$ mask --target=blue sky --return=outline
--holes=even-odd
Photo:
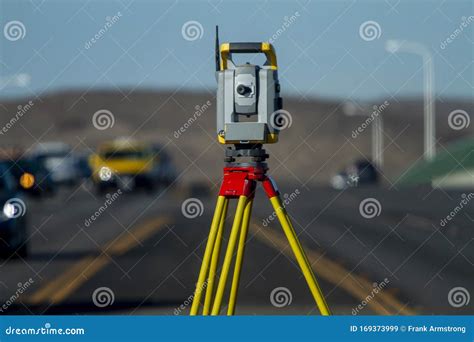
[[[267,41],[293,15],[292,23],[274,41],[278,56],[283,93],[304,97],[325,97],[349,99],[370,99],[391,96],[413,96],[422,94],[423,75],[422,61],[419,56],[407,53],[391,54],[384,49],[387,39],[409,40],[422,43],[432,52],[435,65],[435,89],[439,99],[454,97],[472,98],[474,81],[473,57],[474,21],[470,22],[452,42],[441,48],[442,43],[474,13],[473,1],[421,1],[417,0],[397,1],[382,0],[372,1],[170,1],[119,0],[115,1],[1,0],[0,25],[3,34],[0,38],[0,73],[1,97],[22,96],[40,96],[54,91],[72,88],[129,88],[204,89],[213,93],[215,86],[213,56],[215,24],[220,24],[221,41]],[[24,38],[12,41],[5,38],[4,28],[10,21],[20,21],[24,27]],[[197,21],[202,27],[200,38],[191,41],[183,38],[182,27],[188,21]],[[380,29],[374,40],[363,40],[358,29],[367,21],[376,22]],[[100,31],[109,19],[120,12],[121,16],[88,50],[85,44]],[[31,79],[23,88],[8,80],[10,76],[26,73]]]

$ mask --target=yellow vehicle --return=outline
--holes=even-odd
[[[97,190],[102,193],[106,191],[110,188],[118,188],[127,191],[142,187],[148,190],[153,190],[159,185],[160,177],[159,156],[154,154],[154,150],[152,145],[145,143],[127,140],[116,140],[101,144],[96,153],[90,156],[89,162],[92,172],[92,178]]]

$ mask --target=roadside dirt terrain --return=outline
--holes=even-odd
[[[52,94],[36,99],[21,98],[0,103],[1,117],[5,124],[15,116],[19,106],[25,106],[31,99],[33,106],[16,121],[8,131],[1,136],[2,145],[18,144],[28,149],[38,141],[60,140],[68,142],[77,150],[91,151],[102,141],[120,136],[129,136],[163,143],[174,158],[179,170],[194,162],[202,171],[194,174],[185,181],[218,180],[220,176],[223,147],[216,143],[214,128],[215,122],[215,98],[212,92],[132,90],[102,91],[71,90]],[[285,97],[283,106],[291,115],[292,123],[290,127],[281,132],[279,144],[267,147],[271,153],[270,168],[275,177],[304,184],[309,183],[327,184],[329,177],[352,161],[366,156],[370,157],[370,145],[371,137],[370,126],[355,138],[351,135],[366,119],[363,115],[346,116],[344,102],[315,99],[303,100]],[[423,137],[423,107],[420,99],[395,100],[391,99],[381,99],[369,104],[359,104],[367,109],[361,111],[370,114],[374,106],[381,106],[386,100],[389,104],[383,111],[385,138],[385,161],[384,174],[392,182],[421,156]],[[440,150],[450,142],[473,133],[473,125],[461,131],[452,130],[448,124],[448,114],[458,108],[472,114],[474,105],[470,101],[454,100],[437,103],[437,137]],[[104,108],[113,114],[113,126],[103,130],[95,128],[92,121],[94,113]]]

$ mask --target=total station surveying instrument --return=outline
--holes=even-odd
[[[224,43],[219,46],[218,27],[216,27],[216,76],[218,85],[217,94],[217,131],[218,141],[222,144],[233,144],[226,149],[224,173],[195,291],[190,315],[199,315],[202,294],[205,288],[205,296],[202,311],[203,315],[219,315],[228,277],[237,244],[237,251],[227,310],[227,315],[233,315],[235,311],[236,301],[246,241],[257,182],[261,182],[264,190],[270,201],[317,305],[322,315],[329,315],[330,311],[304,251],[299,241],[286,210],[283,206],[275,183],[266,173],[268,169],[265,161],[269,156],[261,145],[277,142],[279,133],[278,114],[282,109],[282,100],[280,96],[280,85],[278,79],[276,54],[272,45],[266,42]],[[238,199],[237,206],[216,290],[214,290],[227,211],[230,199]],[[266,61],[262,66],[252,64],[236,65],[231,56],[238,53],[262,54],[266,55]]]

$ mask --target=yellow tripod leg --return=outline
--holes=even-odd
[[[245,248],[245,246],[251,214],[253,202],[253,198],[249,198],[245,207],[243,215],[242,225],[240,233],[239,242],[234,270],[234,272],[231,289],[229,300],[229,304],[227,312],[228,316],[234,315],[235,311],[236,300],[237,296],[243,259]]]
[[[237,206],[235,217],[233,223],[231,232],[224,260],[220,277],[217,289],[216,295],[211,314],[213,315],[217,315],[219,314],[223,297],[229,271],[235,247],[239,233],[243,215],[244,210],[247,200],[247,196],[240,196]]]
[[[204,255],[193,299],[193,303],[191,308],[190,315],[197,315],[199,309],[201,296],[204,284],[208,271],[210,261],[212,254],[213,249],[217,234],[219,225],[222,215],[222,213],[226,199],[224,196],[218,196],[217,202],[212,222]]]
[[[215,279],[218,263],[220,252],[222,238],[225,220],[227,213],[229,199],[226,198],[224,204],[222,214],[220,220],[216,241],[214,245],[209,273],[207,284],[206,291],[205,299],[203,309],[203,315],[208,315],[210,311],[211,307],[211,303],[214,290],[214,285]]]
[[[300,267],[321,314],[326,316],[331,314],[330,311],[320,287],[312,270],[306,255],[299,241],[286,211],[282,206],[279,196],[270,197],[270,201],[276,213],[287,239]]]

